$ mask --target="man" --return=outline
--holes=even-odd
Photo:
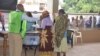
[[[92,24],[92,16],[90,16],[89,20],[87,20],[85,24],[87,28],[91,28]]]
[[[100,12],[99,12],[97,17],[97,21],[96,24],[99,29],[100,27]]]
[[[23,14],[24,10],[24,8],[22,4],[18,4],[17,7],[17,9],[19,10],[10,12],[9,17],[9,31],[8,35],[9,45],[9,52],[10,52],[9,56],[21,56],[22,48],[22,36],[24,36],[24,32],[25,32],[24,28],[25,28],[24,25],[24,23],[23,25],[21,21],[22,19],[21,18]],[[22,34],[22,35],[21,36],[21,34]],[[23,31],[23,30],[24,30],[24,31]]]

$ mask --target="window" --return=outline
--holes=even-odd
[[[24,5],[25,11],[42,11],[46,9],[46,1],[48,0],[23,0],[25,1],[22,0],[18,0],[18,4],[19,3],[22,1],[23,5]]]
[[[16,10],[16,8],[17,0],[0,0],[0,9],[5,10]]]

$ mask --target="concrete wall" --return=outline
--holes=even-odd
[[[84,44],[85,43],[91,43],[100,42],[100,29],[93,29],[89,30],[81,30],[83,39]]]
[[[82,33],[83,42],[85,43],[89,43],[100,42],[100,29],[93,28],[93,24],[92,23],[92,28],[90,29],[84,29],[86,28],[84,24],[84,26],[83,29],[80,30]],[[68,14],[70,15],[68,16],[70,20],[73,16],[74,17],[78,16],[83,15],[84,19],[84,20],[88,19],[88,17],[92,16],[96,16],[97,18],[98,14],[99,13],[77,13],[75,14],[76,13],[70,14]],[[79,38],[78,41],[79,43]],[[98,21],[98,20],[97,19],[97,21]]]

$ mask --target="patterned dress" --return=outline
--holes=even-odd
[[[54,50],[52,46],[52,40],[53,36],[52,35],[52,31],[51,33],[53,23],[50,19],[50,17],[47,17],[43,19],[41,25],[42,30],[43,29],[41,34],[40,37],[41,37],[40,41],[39,52],[39,56],[53,56],[53,50]]]
[[[57,16],[55,19],[55,46],[54,51],[57,52],[66,52],[67,50],[67,40],[64,36],[64,32],[66,31],[67,25],[67,20],[68,22],[66,15],[59,15],[61,16]]]

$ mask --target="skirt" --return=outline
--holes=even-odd
[[[47,32],[46,33],[47,37],[46,38],[48,42],[45,43],[45,48],[44,48],[40,46],[39,47],[39,56],[53,56],[53,51],[54,49],[52,45],[52,40],[53,36],[51,35],[53,35],[49,26],[46,30]],[[40,39],[41,39],[41,38],[40,37]],[[41,46],[41,43],[40,44]]]
[[[68,51],[67,38],[67,32],[64,32],[64,36],[62,40],[61,39],[61,43],[60,47],[56,47],[54,44],[54,52],[67,52]]]

